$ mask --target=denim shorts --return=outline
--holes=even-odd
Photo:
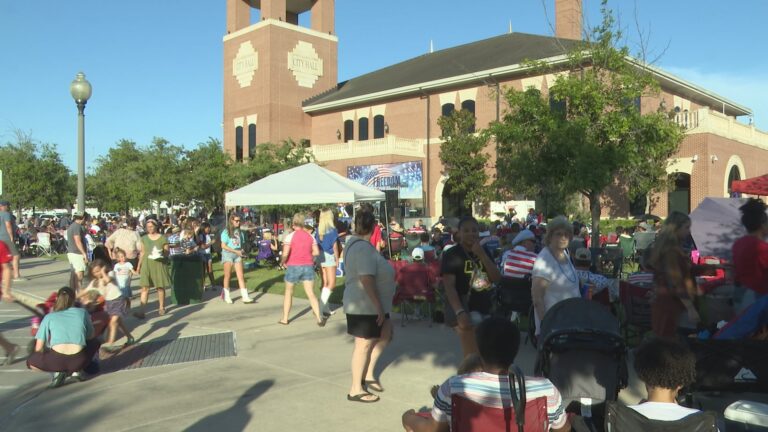
[[[242,260],[240,256],[237,254],[224,250],[222,250],[221,253],[222,258],[222,262],[238,263]]]
[[[322,267],[332,267],[330,268],[336,267],[336,263],[335,256],[334,254],[330,254],[326,252],[323,252],[324,256],[324,259],[321,264]]]
[[[303,281],[314,281],[315,274],[313,265],[303,265],[301,266],[288,266],[284,278],[285,282],[294,284]]]

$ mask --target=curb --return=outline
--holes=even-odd
[[[37,305],[45,301],[45,299],[18,289],[13,289],[12,293],[14,298],[17,303],[33,312],[37,313]]]

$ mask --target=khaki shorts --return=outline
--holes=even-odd
[[[75,272],[81,272],[85,273],[87,266],[86,260],[85,260],[83,255],[80,254],[68,253],[67,256],[70,264]]]

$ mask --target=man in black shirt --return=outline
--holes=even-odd
[[[498,282],[501,278],[500,271],[479,243],[479,224],[473,217],[465,217],[458,224],[458,242],[455,246],[444,252],[442,257],[441,272],[445,293],[445,323],[456,330],[459,336],[464,356],[477,352],[477,348],[472,321],[470,314],[474,312],[482,316],[490,313],[491,305],[491,282]]]

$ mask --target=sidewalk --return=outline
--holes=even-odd
[[[348,403],[346,396],[350,383],[349,367],[353,339],[348,336],[343,311],[337,312],[324,328],[317,327],[305,300],[295,298],[292,313],[299,316],[288,327],[276,324],[281,315],[283,296],[262,295],[256,304],[225,304],[216,297],[216,293],[207,292],[209,298],[202,304],[171,308],[166,316],[157,317],[154,292],[150,296],[149,314],[144,322],[129,318],[128,324],[140,344],[234,331],[236,356],[202,361],[105,373],[83,383],[69,383],[58,389],[46,389],[49,378],[31,387],[21,389],[9,400],[0,400],[0,431],[66,430],[219,431],[395,431],[402,430],[400,415],[410,408],[431,407],[430,386],[441,382],[454,373],[460,357],[458,341],[452,331],[439,324],[429,327],[427,322],[412,322],[401,328],[399,318],[395,319],[395,338],[382,356],[381,382],[385,389],[378,404]],[[14,284],[14,292],[19,301],[36,303],[69,281],[68,264],[64,261],[24,259],[21,274],[30,280]],[[518,363],[527,373],[533,370],[535,350],[526,344],[518,357]],[[24,363],[17,361],[11,368],[22,369]],[[640,396],[633,391],[628,397],[635,400]]]

